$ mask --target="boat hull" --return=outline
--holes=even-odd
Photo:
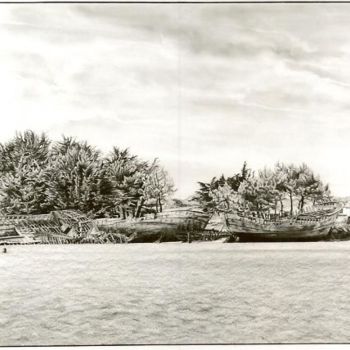
[[[240,242],[278,242],[309,241],[317,241],[326,239],[328,236],[330,231],[330,227],[328,228],[321,229],[314,231],[303,231],[303,230],[291,232],[279,232],[275,233],[255,232],[237,232],[236,234],[239,238]]]
[[[329,235],[330,231],[334,224],[337,215],[332,215],[324,219],[316,221],[310,220],[286,220],[283,222],[268,223],[254,222],[251,220],[235,216],[233,217],[227,217],[227,226],[230,232],[238,236],[240,241],[312,241],[323,240]]]
[[[203,231],[209,220],[209,215],[199,212],[180,210],[174,210],[170,211],[166,211],[160,214],[155,218],[151,219],[141,218],[142,219],[120,220],[111,219],[109,226],[107,218],[99,225],[100,230],[113,230],[129,237],[129,242],[137,243],[138,242],[153,242],[158,241],[160,242],[183,241],[188,239],[188,233]]]

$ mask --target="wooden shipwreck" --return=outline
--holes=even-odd
[[[258,218],[251,215],[239,213],[231,213],[225,215],[227,227],[229,231],[237,235],[241,241],[283,241],[316,240],[325,239],[329,234],[331,229],[334,225],[337,218],[342,209],[342,204],[335,202],[327,202],[312,208],[307,212],[300,213],[292,217],[273,218],[273,219]]]
[[[163,212],[140,218],[132,218],[123,220],[118,218],[104,219],[99,219],[95,221],[101,231],[123,234],[126,238],[128,242],[154,242],[177,241],[187,241],[189,233],[194,233],[203,231],[209,220],[209,215],[198,208],[190,207],[180,207],[176,208],[165,209]]]
[[[37,243],[56,244],[77,243],[85,241],[93,241],[99,234],[98,229],[94,221],[78,211],[68,210],[55,211],[48,214],[38,215],[12,215],[0,217],[0,244],[35,244]]]

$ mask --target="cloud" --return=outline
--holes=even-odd
[[[122,4],[63,4],[56,6],[14,5],[3,7],[0,16],[0,75],[0,101],[6,122],[0,130],[0,140],[5,141],[17,130],[28,128],[46,132],[58,139],[62,133],[74,135],[93,143],[106,152],[114,145],[126,147],[148,159],[159,157],[173,176],[180,196],[185,196],[195,189],[196,181],[208,179],[223,172],[229,174],[239,169],[244,160],[256,167],[273,164],[278,160],[308,162],[329,181],[337,194],[349,194],[345,178],[350,177],[350,167],[344,164],[349,143],[347,133],[350,129],[349,113],[350,55],[350,13],[343,4],[289,4],[195,4],[138,5]]]

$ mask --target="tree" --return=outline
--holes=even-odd
[[[281,183],[280,189],[288,194],[290,203],[290,215],[293,215],[294,211],[294,202],[293,202],[296,191],[299,185],[298,184],[298,179],[300,175],[298,167],[293,164],[290,164],[286,165],[282,163],[277,163],[276,166],[276,171],[283,174],[283,183]]]
[[[5,213],[12,214],[32,214],[48,212],[51,208],[47,201],[46,192],[48,185],[45,179],[48,169],[49,150],[50,142],[44,133],[39,135],[30,130],[23,133],[17,133],[14,138],[7,143],[0,145],[0,191],[2,200],[0,204],[1,208]]]
[[[321,198],[330,196],[329,186],[324,186],[319,177],[315,175],[313,171],[304,163],[298,166],[292,164],[286,165],[282,163],[276,163],[276,173],[279,177],[281,182],[278,188],[282,194],[284,192],[288,194],[290,202],[290,215],[293,215],[294,209],[294,200],[297,200],[297,209],[302,212],[307,200],[312,200],[314,203]]]
[[[245,161],[240,172],[235,175],[231,177],[228,177],[226,181],[229,186],[235,191],[239,191],[238,190],[241,184],[245,181],[246,181],[253,175],[251,169],[248,168],[247,163]]]
[[[102,157],[98,150],[86,142],[78,141],[71,137],[65,137],[52,145],[44,134],[38,135],[31,131],[27,131],[22,134],[18,132],[15,137],[6,144],[0,144],[0,208],[7,214],[34,214],[45,213],[58,209],[76,209],[95,217],[118,216],[125,218],[129,216],[138,217],[149,211],[162,211],[164,202],[174,191],[173,183],[165,170],[159,163],[157,159],[151,164],[141,160],[136,155],[131,155],[128,149],[122,150],[115,146],[107,157]]]
[[[106,159],[105,164],[106,174],[113,188],[111,199],[114,209],[111,215],[118,215],[123,218],[130,216],[135,217],[139,216],[144,202],[143,195],[144,184],[146,179],[149,166],[147,162],[140,161],[137,156],[130,154],[128,149],[121,150],[115,146],[112,151]]]
[[[215,207],[215,211],[226,212],[231,212],[238,208],[239,206],[239,199],[240,199],[238,194],[237,191],[233,190],[231,186],[227,183],[226,182],[222,185],[218,186],[218,188],[212,190],[211,194],[212,198],[213,204]]]
[[[169,196],[175,192],[173,182],[170,178],[167,172],[164,168],[160,166],[158,159],[155,159],[147,172],[147,174],[144,185],[144,189],[143,194],[144,194],[143,199],[148,202],[154,202],[156,212],[162,212],[164,203],[169,197]]]
[[[219,183],[215,176],[209,183],[202,182],[198,182],[200,188],[196,191],[194,197],[193,195],[192,201],[196,202],[201,206],[204,211],[211,213],[215,211],[216,209],[216,204],[213,197],[213,191],[217,190],[219,187]]]
[[[241,171],[231,177],[226,178],[222,174],[220,178],[213,177],[209,183],[202,182],[198,182],[200,188],[195,193],[192,200],[197,202],[203,209],[203,210],[211,213],[220,210],[225,207],[227,209],[237,206],[237,193],[242,183],[243,183],[252,176],[251,170],[247,168],[247,163],[244,161]]]
[[[267,168],[263,168],[265,169],[259,171],[258,175],[259,183],[259,193],[258,197],[260,204],[260,208],[265,214],[270,215],[271,209],[274,210],[274,214],[277,215],[277,206],[281,199],[281,195],[278,188],[279,184],[279,180],[280,180],[275,171]]]
[[[319,177],[315,175],[311,169],[304,163],[299,167],[299,177],[297,182],[297,186],[296,193],[299,198],[298,208],[302,213],[306,200],[311,200],[314,202],[317,200],[329,195],[329,186],[324,186]]]
[[[103,167],[99,151],[85,142],[79,142],[70,137],[63,137],[62,141],[55,143],[50,153],[50,158],[49,171],[46,177],[47,181],[50,185],[48,191],[48,198],[52,206],[56,209],[77,209],[87,213],[92,213],[100,211],[103,203],[103,197],[109,194],[111,189]]]
[[[284,202],[287,198],[290,205],[290,215],[294,215],[294,202],[297,202],[299,211],[303,211],[306,203],[310,201],[314,203],[319,200],[330,197],[329,186],[322,183],[319,177],[315,175],[311,169],[305,164],[297,165],[291,164],[277,163],[273,169],[265,168],[255,173],[248,169],[246,163],[244,163],[241,172],[231,177],[226,178],[222,176],[218,179],[214,177],[209,183],[199,182],[200,189],[196,191],[194,198],[204,210],[209,212],[222,211],[242,211],[249,212],[260,217],[269,217],[273,212],[276,218],[278,214],[284,216]]]

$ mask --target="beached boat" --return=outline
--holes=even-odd
[[[282,218],[266,219],[235,213],[225,215],[226,223],[229,231],[237,235],[240,241],[297,241],[318,240],[325,239],[328,235],[336,220],[338,215],[343,208],[338,202],[330,202],[322,205],[316,206],[307,212],[301,213],[292,217]]]
[[[191,207],[181,207],[177,208],[166,209],[162,212],[151,216],[121,220],[115,219],[105,219],[95,220],[100,230],[113,230],[126,235],[129,237],[129,242],[139,242],[172,241],[186,240],[187,234],[193,232],[198,232],[204,229],[208,222],[209,218],[208,214],[199,209]]]
[[[30,215],[14,215],[0,216],[0,245],[9,244],[33,244],[40,243],[51,244],[78,243],[84,240],[92,240],[98,235],[98,231],[93,220],[78,211],[70,210],[62,210],[60,211],[54,211],[48,214]]]

